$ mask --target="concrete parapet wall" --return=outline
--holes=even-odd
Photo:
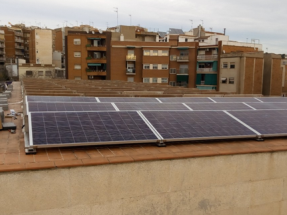
[[[34,215],[77,214],[133,215],[138,214],[158,214],[203,215],[207,214],[214,215],[240,214],[249,215],[285,215],[287,210],[287,152],[251,154],[240,155],[193,158],[174,160],[156,161],[97,166],[60,169],[6,173],[0,173],[0,214]]]

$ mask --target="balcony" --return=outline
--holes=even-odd
[[[182,69],[184,68],[180,69],[179,69],[177,74],[180,75],[188,75],[189,74],[189,70],[186,68]]]
[[[134,55],[127,55],[126,57],[126,61],[136,61],[136,56]]]
[[[5,48],[5,44],[0,44],[0,48]]]
[[[88,57],[86,59],[88,64],[89,63],[104,63],[105,65],[106,61],[106,58],[105,57],[103,58],[96,58]]]
[[[177,56],[177,62],[188,62],[189,60],[189,56],[187,55],[183,55],[181,56]]]
[[[0,54],[3,55],[6,53],[4,51],[0,51]]]
[[[126,72],[127,75],[136,75],[136,73],[135,69],[127,69]]]
[[[106,51],[106,46],[101,45],[97,46],[93,46],[92,44],[87,44],[86,47],[88,51]]]
[[[16,51],[15,54],[18,55],[24,55],[24,53],[22,52]]]
[[[16,45],[15,48],[18,49],[24,49],[24,46],[20,46]]]
[[[210,60],[214,61],[218,60],[218,55],[198,55],[197,58],[197,60]]]
[[[24,43],[24,40],[20,39],[15,39],[15,42],[22,43]]]
[[[14,32],[16,36],[18,36],[23,37],[23,33],[21,32]]]
[[[211,72],[215,73],[218,71],[214,71],[213,68],[197,68],[197,72]]]
[[[5,62],[5,58],[1,57],[0,58],[0,62]]]
[[[96,76],[106,76],[107,75],[106,71],[102,70],[95,70],[88,68],[86,69],[87,75]]]

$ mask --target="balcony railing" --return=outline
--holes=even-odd
[[[24,49],[24,46],[15,46],[16,49]]]
[[[1,57],[0,56],[0,61],[3,62],[5,62],[5,58]]]
[[[15,32],[16,37],[17,36],[19,36],[23,37],[23,33],[19,32]]]
[[[183,55],[181,56],[177,56],[177,61],[185,61],[183,62],[189,61],[189,56],[187,55]]]
[[[4,44],[0,44],[0,48],[4,48],[6,46]]]
[[[190,71],[186,68],[182,69],[180,69],[178,70],[178,74],[188,74],[189,72]]]
[[[197,72],[216,72],[218,71],[214,71],[213,68],[199,68],[198,67]]]
[[[4,51],[0,51],[0,55],[1,53],[2,55],[6,53]]]
[[[218,55],[198,55],[197,58],[199,60],[217,60],[218,59]]]
[[[86,72],[106,72],[106,70],[93,70],[95,69],[86,68]]]
[[[16,50],[15,54],[18,55],[23,55],[25,54],[21,52],[17,52]]]
[[[136,61],[136,56],[134,55],[127,55],[126,57],[126,61]]]
[[[23,43],[25,41],[20,39],[15,39],[15,42]]]
[[[135,69],[127,69],[126,72],[127,75],[135,75],[136,73]]]

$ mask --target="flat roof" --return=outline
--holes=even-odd
[[[41,149],[37,149],[37,155],[26,155],[24,149],[24,137],[21,129],[23,120],[19,115],[16,120],[9,118],[5,118],[5,122],[14,122],[17,127],[16,133],[13,134],[8,131],[0,131],[0,172],[48,169],[83,166],[109,164],[161,160],[180,159],[198,157],[217,156],[268,152],[287,151],[287,138],[273,138],[267,139],[263,142],[258,142],[254,140],[240,140],[204,141],[182,142],[176,142],[168,143],[166,147],[158,147],[152,144],[127,145],[113,146],[96,146],[74,147],[61,148]],[[17,112],[22,112],[22,103],[19,103],[22,99],[20,82],[13,82],[12,98],[8,99],[9,109],[13,109]],[[10,112],[5,110],[5,115]]]

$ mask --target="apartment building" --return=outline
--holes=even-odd
[[[6,59],[5,56],[5,35],[4,30],[0,30],[0,71],[2,71],[3,70]]]
[[[287,57],[284,55],[282,55],[282,66],[281,64],[282,70],[282,92],[286,98],[287,94]]]
[[[24,42],[22,29],[17,27],[13,27],[1,26],[0,29],[4,31],[5,39],[5,48],[6,60],[7,60],[12,63],[16,63],[16,59],[24,59]]]
[[[94,31],[89,32],[81,31],[73,31],[68,33],[66,37],[66,43],[65,45],[67,78],[70,79],[79,79],[88,80],[86,79],[95,80],[105,80],[107,75],[110,70],[109,66],[110,58],[110,48],[111,34],[110,32]]]
[[[282,83],[285,78],[283,80],[282,57],[282,56],[277,54],[269,53],[265,53],[264,56],[264,66],[263,83],[263,87],[262,94],[268,96],[281,96],[282,94]]]
[[[30,31],[29,47],[30,63],[35,64],[52,64],[52,30],[46,29],[34,29]]]
[[[220,59],[219,88],[219,92],[226,92],[240,94],[262,94],[263,85],[264,57],[263,52],[233,52],[226,54],[221,54]]]

